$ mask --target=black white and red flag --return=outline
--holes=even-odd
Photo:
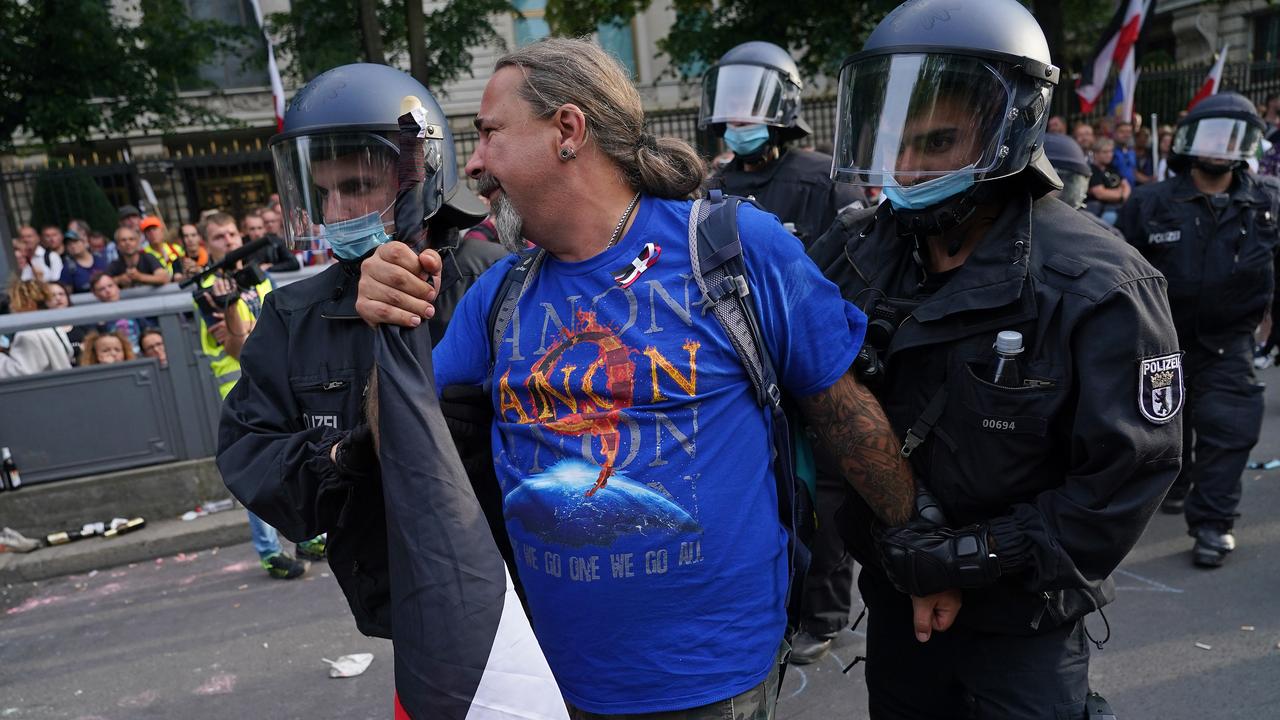
[[[1221,52],[1216,56],[1214,64],[1204,82],[1186,108],[1189,111],[1196,106],[1200,101],[1217,93],[1221,85],[1221,80],[1228,53],[1229,44],[1224,43]]]
[[[1112,67],[1123,69],[1139,38],[1145,17],[1151,6],[1149,0],[1123,0],[1101,36],[1101,41],[1091,58],[1083,67],[1083,76],[1077,80],[1076,92],[1083,113],[1090,113],[1102,93]],[[1130,87],[1126,91],[1132,93],[1134,88]]]
[[[375,335],[379,447],[388,531],[397,718],[420,720],[568,720],[566,706],[517,597],[509,574],[451,439],[437,399],[431,359],[432,339],[425,326],[414,329],[383,325]],[[443,128],[431,125],[420,106],[401,108],[399,186],[396,202],[396,238],[419,250],[425,247],[424,219],[439,195],[430,188],[441,171]]]

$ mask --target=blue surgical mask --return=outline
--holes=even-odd
[[[973,174],[966,169],[911,186],[887,185],[883,188],[884,194],[895,209],[908,210],[920,210],[934,206],[949,198],[966,191],[974,185]]]
[[[724,135],[725,144],[737,155],[751,155],[759,151],[769,139],[769,131],[768,126],[761,124],[755,124],[738,127],[727,126]]]
[[[389,241],[380,213],[374,212],[361,217],[347,220],[326,223],[324,237],[338,257],[344,260],[357,260],[376,247]]]

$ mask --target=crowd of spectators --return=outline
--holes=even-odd
[[[1173,173],[1166,164],[1176,131],[1173,125],[1161,125],[1155,129],[1144,126],[1141,115],[1135,113],[1130,121],[1107,116],[1095,120],[1083,119],[1069,125],[1065,117],[1053,116],[1048,120],[1047,132],[1071,136],[1084,152],[1090,164],[1091,172],[1085,209],[1109,224],[1115,224],[1119,209],[1137,186],[1165,180]],[[1280,94],[1272,94],[1257,108],[1268,126],[1261,155],[1249,164],[1254,171],[1264,175],[1280,176]]]
[[[69,220],[65,229],[55,225],[20,227],[14,239],[15,271],[9,282],[9,313],[68,306],[71,294],[89,292],[101,303],[118,302],[122,288],[153,287],[185,280],[209,265],[211,256],[203,223],[184,223],[172,232],[159,217],[144,214],[132,204],[119,207],[118,226],[107,233],[78,219]],[[1084,209],[1112,225],[1136,186],[1164,180],[1172,174],[1166,161],[1174,138],[1174,126],[1146,127],[1136,112],[1130,121],[1107,116],[1095,120],[1081,119],[1070,125],[1065,117],[1053,116],[1048,121],[1047,132],[1071,136],[1084,152],[1091,167]],[[66,351],[68,366],[94,364],[146,356],[166,362],[164,344],[154,318],[122,318],[88,327],[47,328],[48,332],[22,332],[0,340],[0,377],[62,368],[56,346]],[[266,238],[268,244],[250,259],[268,272],[285,272],[333,261],[331,252],[291,252],[283,238],[282,218],[277,199],[273,203],[242,216],[238,228],[246,243]],[[1251,166],[1259,173],[1280,176],[1280,95],[1270,95],[1258,109],[1269,125],[1263,153]],[[469,238],[494,239],[491,219],[467,233]],[[116,352],[112,338],[125,346]]]
[[[181,281],[210,266],[211,256],[203,222],[181,224],[174,233],[156,215],[146,215],[133,205],[119,207],[117,227],[95,229],[79,218],[68,221],[65,228],[50,224],[40,227],[22,225],[14,238],[14,273],[8,280],[6,297],[0,299],[0,312],[23,312],[68,307],[74,294],[89,293],[101,304],[120,301],[122,289],[160,286]],[[156,318],[121,318],[95,324],[24,331],[0,339],[0,378],[150,357],[166,366],[167,356]],[[237,221],[246,242],[266,238],[269,243],[249,260],[269,272],[286,272],[333,261],[331,254],[323,252],[292,253],[284,240],[278,203],[248,213]]]

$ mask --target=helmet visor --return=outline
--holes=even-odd
[[[699,127],[725,122],[756,123],[778,126],[787,126],[799,100],[800,87],[791,82],[786,75],[774,68],[757,65],[724,65],[712,68],[703,78],[703,92],[699,115]]]
[[[1172,149],[1175,154],[1195,157],[1231,161],[1243,161],[1255,157],[1263,132],[1254,125],[1241,119],[1227,118],[1205,118],[1177,127]]]
[[[839,181],[868,186],[908,186],[955,173],[973,174],[975,180],[987,179],[989,172],[1000,164],[1012,106],[1012,82],[997,65],[977,58],[927,54],[876,55],[846,64],[841,70],[832,177]]]
[[[397,160],[399,152],[395,144],[381,135],[369,131],[298,136],[273,144],[271,149],[281,199],[285,239],[294,250],[323,250],[329,246],[325,238],[327,224],[358,219],[376,213],[388,234],[394,233],[394,205],[397,189]],[[429,145],[440,140],[427,140]]]

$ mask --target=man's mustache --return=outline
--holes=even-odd
[[[500,188],[500,184],[496,178],[491,174],[487,173],[482,173],[477,179],[477,194],[487,197],[492,193]]]

